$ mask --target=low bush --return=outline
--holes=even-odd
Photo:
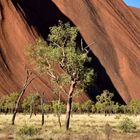
[[[22,136],[22,135],[29,136],[33,136],[39,134],[39,133],[41,129],[39,128],[35,128],[34,126],[30,126],[24,125],[23,127],[19,129],[17,133]]]
[[[84,102],[82,108],[83,108],[83,112],[89,113],[87,114],[89,115],[92,111],[92,107],[94,104],[91,100],[87,100],[89,101]]]
[[[49,104],[45,103],[44,106],[44,110],[46,114],[51,113],[53,113],[53,109],[51,104]]]
[[[78,112],[80,107],[80,103],[74,103],[73,101],[72,107],[72,111],[73,113],[77,113]]]
[[[35,112],[40,109],[40,97],[38,93],[31,93],[25,98],[24,99],[22,103],[22,108],[24,113],[28,113],[31,112],[29,113],[33,112],[35,113]]]
[[[121,121],[120,120],[119,128],[124,132],[134,132],[132,131],[136,130],[137,126],[136,125],[132,120],[127,117],[125,118]]]
[[[52,107],[54,114],[61,114],[66,112],[65,104],[63,102],[59,102],[58,100],[52,102]]]

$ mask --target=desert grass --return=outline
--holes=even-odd
[[[62,127],[60,128],[55,115],[51,114],[45,116],[45,124],[42,128],[41,125],[41,115],[33,115],[31,119],[30,120],[29,115],[19,114],[17,114],[15,125],[16,126],[11,126],[11,121],[12,115],[10,114],[6,115],[2,114],[0,114],[0,140],[26,140],[30,139],[31,140],[140,140],[140,116],[136,116],[122,115],[119,114],[115,115],[105,116],[102,114],[93,114],[89,116],[86,114],[74,114],[71,116],[70,129],[67,133],[65,130],[65,115],[62,115],[61,118],[62,123]],[[136,131],[132,133],[126,133],[122,132],[119,128],[119,124],[125,116],[131,119],[134,123],[136,123],[137,127]],[[39,128],[40,132],[33,136],[32,137],[24,135],[19,135],[18,132],[20,129],[24,127],[25,126],[31,126],[35,128]]]

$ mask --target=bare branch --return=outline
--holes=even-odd
[[[27,70],[25,66],[26,72],[26,78],[21,91],[18,98],[17,99],[14,112],[13,113],[12,121],[12,125],[14,125],[15,119],[19,106],[21,100],[27,88],[36,77],[37,79],[37,75],[36,75],[31,78],[29,77],[31,77],[33,73],[31,71],[30,72],[28,68]]]
[[[94,42],[91,43],[84,48],[84,49],[88,54],[89,50],[86,50],[92,45],[96,43]]]
[[[64,87],[59,85],[60,89],[63,91],[66,96],[68,96],[68,94],[66,90],[65,91]]]
[[[84,50],[83,41],[81,38],[81,49]]]

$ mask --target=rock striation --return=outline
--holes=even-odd
[[[140,16],[140,9],[127,6],[122,0],[61,0],[54,0],[50,1],[42,0],[26,0],[22,1],[14,0],[0,0],[0,94],[3,95],[11,93],[11,92],[20,90],[22,85],[24,81],[25,71],[24,66],[28,64],[28,60],[24,54],[25,49],[30,43],[34,42],[34,39],[40,35],[41,35],[45,38],[48,31],[48,27],[56,24],[57,20],[60,19],[64,21],[71,20],[79,28],[80,32],[84,39],[87,44],[90,45],[90,48],[110,79],[110,80],[119,94],[126,103],[133,99],[140,99],[139,89],[140,85]],[[37,90],[45,93],[46,99],[49,100],[56,98],[56,95],[52,94],[52,88],[49,81],[48,77],[41,77],[34,81],[27,90],[33,91]],[[82,101],[88,98],[83,94],[78,100]],[[106,85],[106,81],[103,74],[102,79]],[[97,74],[100,75],[100,72]],[[57,6],[59,9],[58,11]]]
[[[95,41],[95,44],[90,46],[90,47],[93,52],[101,62],[116,88],[123,99],[127,102],[132,99],[140,99],[139,89],[140,85],[140,70],[139,72],[140,66],[140,9],[137,9],[129,7],[121,0],[81,0],[74,1],[64,0],[53,0],[54,2],[64,14],[68,16],[79,28],[82,35],[87,43],[88,45]]]

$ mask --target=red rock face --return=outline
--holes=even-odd
[[[127,7],[122,1],[118,0],[114,1],[110,0],[70,0],[53,0],[53,1],[61,11],[77,25],[79,29],[87,44],[95,43],[89,46],[93,52],[97,57],[105,69],[115,87],[126,103],[131,99],[140,99],[139,89],[140,85],[140,21],[140,10],[138,9]],[[7,94],[14,91],[18,91],[21,87],[24,81],[24,77],[25,73],[24,66],[27,62],[27,58],[25,58],[24,53],[26,46],[34,41],[34,37],[38,36],[35,30],[31,25],[34,25],[24,20],[27,19],[25,13],[21,15],[21,11],[30,11],[29,4],[39,6],[41,3],[40,1],[34,3],[34,1],[30,0],[26,2],[27,4],[25,9],[18,9],[12,4],[11,0],[0,0],[0,94]],[[37,90],[45,93],[47,99],[51,100],[57,97],[53,93],[50,85],[49,79],[44,77],[34,81],[31,86],[27,89],[31,91]],[[44,23],[48,23],[50,19],[49,14],[44,18],[46,19]],[[81,101],[87,98],[85,96],[81,96],[79,100]],[[40,20],[45,20],[41,18],[44,17],[40,15]],[[41,11],[37,7],[38,13]],[[30,12],[31,16],[35,13]],[[49,6],[44,3],[44,6]],[[51,13],[54,17],[52,10]],[[37,21],[34,19],[34,23]],[[38,15],[34,17],[39,17]],[[46,2],[42,0],[42,2]]]
[[[24,48],[33,38],[31,31],[28,27],[25,21],[26,20],[23,20],[16,10],[10,0],[0,0],[0,92],[1,94],[5,94],[13,91],[19,89],[20,85],[22,81],[24,71],[23,70],[23,65],[25,62],[24,56],[22,52],[23,52]]]
[[[20,13],[14,6],[10,0],[0,0],[0,94],[1,94],[5,95],[15,91],[19,91],[22,87],[26,74],[25,76],[25,71],[24,66],[27,65],[27,61],[24,54],[25,50],[25,49],[28,45],[34,41],[34,39],[37,35],[35,31],[28,25],[23,17]],[[38,91],[42,92],[46,91],[46,97],[49,101],[57,97],[52,93],[52,91],[45,78],[41,78],[36,80],[32,83],[27,90],[27,94],[29,90],[37,92]]]
[[[140,99],[139,89],[140,85],[140,70],[139,72],[140,66],[140,10],[133,9],[127,6],[120,0],[83,0],[70,1],[68,0],[53,0],[63,13],[69,17],[79,28],[81,33],[88,44],[95,42],[95,44],[90,46],[94,54],[97,56],[101,63],[105,68],[113,83],[117,89],[122,98],[127,102],[131,99]]]
[[[25,66],[28,66],[28,59],[25,55],[25,51],[29,44],[33,43],[36,37],[37,39],[39,32],[37,33],[38,32],[34,29],[35,25],[30,24],[26,21],[28,17],[25,14],[21,8],[21,7],[15,5],[10,1],[12,0],[0,0],[0,95],[4,95],[9,94],[15,91],[20,91],[23,85],[25,78],[26,74],[25,70]],[[49,101],[54,99],[58,99],[58,97],[53,93],[49,78],[48,77],[43,75],[42,77],[38,78],[32,82],[32,84],[28,87],[26,92],[25,95],[29,93],[30,92],[36,92],[45,93],[45,99]],[[84,101],[83,100],[87,99],[87,96],[83,95],[77,99],[80,101]],[[62,99],[66,98],[65,94],[64,96],[63,94]],[[28,4],[27,6],[27,11],[28,9]],[[35,4],[38,5],[38,3]]]

